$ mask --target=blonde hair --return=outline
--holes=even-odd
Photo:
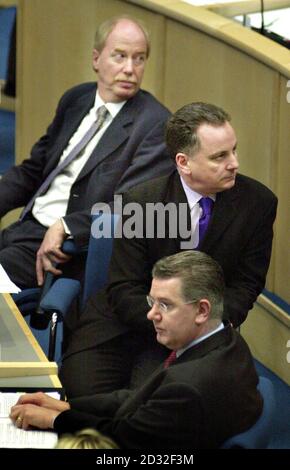
[[[113,440],[94,429],[87,428],[72,434],[65,434],[60,437],[55,448],[60,449],[117,449],[119,448]]]

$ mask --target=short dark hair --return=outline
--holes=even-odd
[[[223,314],[223,306],[225,286],[223,272],[220,265],[208,255],[202,252],[191,250],[187,250],[161,259],[155,263],[152,272],[153,278],[163,279],[178,278],[181,280],[181,284],[182,294],[184,302],[198,301],[203,298],[208,300],[211,304],[211,318],[222,318]]]
[[[94,44],[94,48],[100,52],[101,52],[105,45],[107,39],[109,35],[118,23],[122,20],[126,19],[138,26],[143,33],[146,41],[147,48],[146,55],[148,59],[150,52],[150,39],[149,34],[145,26],[141,20],[133,18],[129,15],[121,15],[119,16],[115,16],[105,21],[99,25],[95,34]]]
[[[200,143],[197,135],[197,131],[200,126],[205,123],[215,126],[221,126],[230,121],[231,119],[230,115],[221,108],[212,104],[201,102],[194,102],[184,106],[174,113],[172,117],[167,122],[165,138],[167,146],[174,160],[177,152],[183,152],[191,156],[199,149]]]

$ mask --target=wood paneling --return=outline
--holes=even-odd
[[[289,362],[286,361],[289,354],[289,332],[290,322],[289,315],[286,314],[265,298],[260,296],[252,311],[249,312],[247,320],[243,324],[241,328],[242,335],[249,345],[253,356],[261,362],[286,382],[290,386]]]
[[[240,171],[259,180],[270,187],[273,187],[272,168],[273,150],[276,146],[276,127],[272,127],[277,115],[277,101],[274,96],[278,94],[279,80],[278,73],[243,53],[206,34],[176,22],[168,20],[167,27],[166,63],[165,72],[165,102],[173,111],[190,101],[201,101],[212,102],[225,108],[232,116],[233,124],[237,132],[239,144],[238,150],[240,162]]]
[[[18,56],[17,69],[19,106],[17,116],[17,158],[19,162],[29,154],[31,146],[45,131],[46,127],[53,117],[58,100],[65,90],[77,83],[96,79],[92,70],[91,61],[94,32],[98,16],[97,2],[93,0],[86,0],[84,9],[80,8],[80,0],[51,0],[47,2],[36,0],[23,0],[19,8],[19,26],[17,46],[19,51]]]
[[[278,214],[276,224],[275,264],[275,273],[274,292],[285,300],[290,304],[290,211],[290,117],[290,104],[287,100],[287,92],[290,90],[287,87],[287,80],[282,76],[280,80],[279,101],[279,113],[278,136],[278,141],[277,152],[275,156],[275,162],[277,170],[277,194],[279,199]]]

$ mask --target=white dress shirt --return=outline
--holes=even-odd
[[[104,124],[100,130],[95,134],[82,152],[59,174],[55,178],[48,189],[46,193],[38,197],[35,201],[32,211],[34,218],[44,226],[49,227],[55,222],[66,214],[70,192],[72,186],[84,166],[104,133],[126,102],[116,103],[104,103],[97,90],[94,104],[87,115],[83,119],[75,133],[72,136],[60,159],[59,164],[65,159],[72,149],[77,145],[96,119],[97,112],[100,106],[105,105],[109,112],[107,116]]]

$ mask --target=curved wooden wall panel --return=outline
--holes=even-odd
[[[165,73],[165,103],[173,110],[191,101],[206,101],[215,103],[225,108],[232,116],[234,126],[237,130],[239,145],[240,171],[260,180],[265,184],[273,188],[273,181],[271,177],[273,136],[272,127],[276,112],[273,93],[278,89],[278,73],[249,57],[245,54],[203,33],[193,30],[189,27],[173,21],[168,21],[167,30],[166,64]]]
[[[279,116],[277,128],[278,134],[277,151],[275,155],[275,166],[277,174],[277,179],[276,192],[279,198],[278,213],[276,224],[276,236],[274,252],[274,292],[285,300],[290,304],[290,235],[290,184],[289,180],[290,176],[290,102],[287,102],[287,84],[288,80],[284,77],[280,77],[279,102]]]

